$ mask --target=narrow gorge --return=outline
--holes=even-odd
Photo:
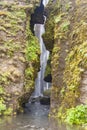
[[[21,130],[19,129],[28,130],[87,130],[87,0],[23,0],[0,0],[0,130]]]

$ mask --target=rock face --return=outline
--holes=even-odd
[[[38,42],[31,32],[30,27],[30,23],[29,25],[30,20],[31,12],[32,14],[36,4],[39,3],[39,0],[36,1],[36,3],[33,1],[29,2],[18,0],[19,1],[13,0],[12,1],[6,0],[1,0],[0,3],[0,115],[7,115],[16,114],[17,111],[21,111],[22,110],[21,107],[23,103],[27,102],[31,94],[34,89],[34,82],[38,69],[39,63],[39,59],[40,51]]]
[[[81,87],[80,90],[81,94],[80,98],[80,102],[84,104],[87,104],[87,71],[85,71],[82,75]]]
[[[44,9],[43,0],[41,0],[40,6],[36,7],[34,11],[35,12],[31,14],[31,17],[30,24],[32,32],[34,33],[34,24],[44,24],[44,21],[45,19],[43,15],[44,13]]]
[[[45,105],[50,105],[50,97],[48,97],[44,96],[40,98],[40,104]]]
[[[87,1],[85,0],[65,0],[67,1],[59,0],[61,1],[55,0],[57,1],[50,2],[47,9],[50,13],[46,24],[46,32],[43,37],[45,42],[46,47],[51,53],[51,64],[52,72],[51,70],[52,78],[52,82],[51,101],[51,112],[53,116],[61,117],[64,113],[65,114],[67,109],[70,108],[74,107],[79,104],[87,104],[87,73],[87,24]]]
[[[51,84],[52,80],[51,69],[51,59],[49,58],[47,62],[47,64],[45,72],[44,79],[46,82],[50,82]]]

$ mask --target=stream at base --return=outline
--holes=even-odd
[[[20,114],[16,116],[18,117],[12,117],[14,118],[9,117],[5,118],[4,116],[4,118],[0,118],[0,130],[83,130],[83,128],[79,126],[73,126],[65,125],[59,121],[55,121],[54,119],[50,119],[50,121],[48,117],[49,109],[49,105],[41,105],[41,104],[37,102],[35,103],[29,104],[29,103],[26,105],[25,112],[24,114]]]

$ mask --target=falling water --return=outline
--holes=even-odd
[[[40,45],[41,52],[40,61],[40,67],[41,65],[40,70],[38,73],[37,80],[36,78],[35,85],[35,95],[36,97],[41,96],[43,91],[47,89],[48,89],[49,85],[49,83],[45,82],[44,79],[44,73],[46,68],[47,62],[49,55],[49,51],[47,51],[42,38],[42,34],[46,31],[45,30],[44,24],[35,24],[34,29],[36,37],[38,37]],[[48,0],[43,0],[44,7],[45,6],[46,6],[48,2]]]
[[[48,4],[49,0],[43,0],[43,5],[46,6]]]

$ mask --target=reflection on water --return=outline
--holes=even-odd
[[[58,120],[52,119],[50,119],[49,124],[49,128],[46,130],[83,130],[85,129],[80,126],[78,126],[72,125],[74,126],[70,125],[67,125]]]
[[[25,110],[25,113],[23,114],[18,115],[18,116],[13,118],[9,117],[6,118],[6,117],[0,119],[0,130],[83,130],[83,128],[79,126],[69,126],[64,124],[59,121],[55,121],[54,119],[49,119],[51,120],[48,119],[49,107],[50,106],[40,105],[39,103],[35,103],[33,104],[27,104],[27,106]]]

